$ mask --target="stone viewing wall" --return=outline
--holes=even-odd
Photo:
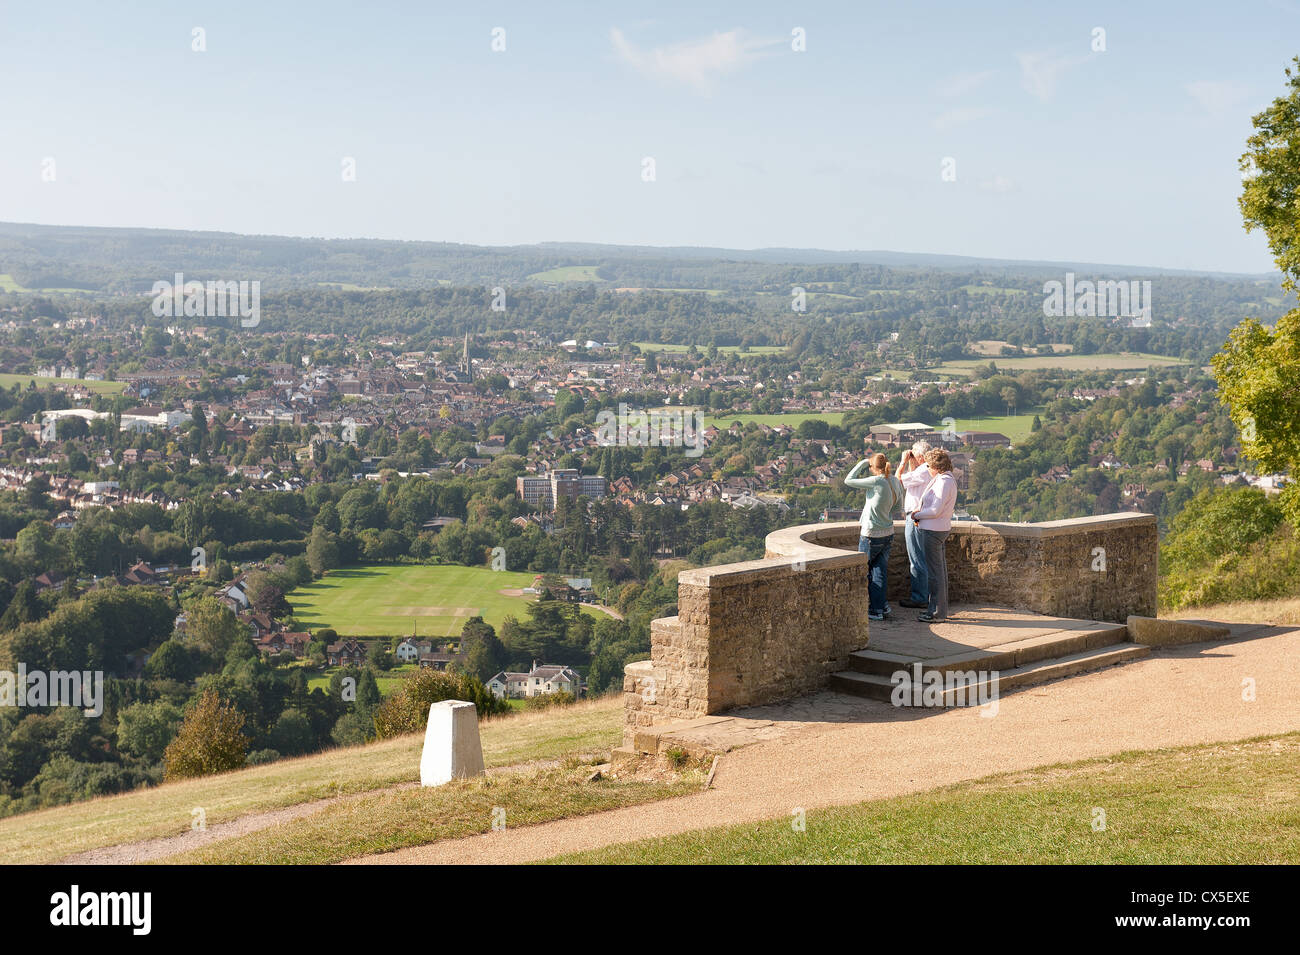
[[[763,560],[683,571],[678,578],[678,616],[653,621],[651,660],[629,665],[625,671],[625,719],[628,734],[638,727],[704,716],[727,708],[773,701],[808,693],[825,685],[831,673],[846,667],[849,652],[867,646],[867,573],[865,556],[800,540],[797,533],[809,528],[791,528],[768,535],[768,556]],[[790,547],[786,557],[772,549],[776,537]]]
[[[768,535],[764,560],[683,571],[678,577],[678,616],[653,621],[651,659],[629,665],[624,672],[625,732],[629,740],[636,728],[704,716],[735,707],[801,696],[825,685],[831,673],[846,667],[848,653],[868,646],[866,556],[857,552],[858,522],[800,525]],[[1057,616],[1124,622],[1129,615],[1156,616],[1157,528],[1154,515],[1125,513],[1038,524],[955,522],[947,544],[950,602],[987,604]],[[908,566],[901,520],[890,555],[889,598],[894,605],[908,593]]]
[[[1157,616],[1157,523],[1154,515],[1125,513],[1034,524],[954,522],[946,545],[950,603],[982,603],[1049,615],[1124,623],[1129,615]],[[898,520],[890,556],[889,597],[892,606],[909,594],[909,575],[903,523]],[[856,549],[860,525],[846,522],[786,529],[802,531],[807,539],[827,546]],[[769,536],[768,549],[771,554],[774,534]]]

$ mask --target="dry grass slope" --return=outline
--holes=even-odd
[[[185,781],[12,817],[0,821],[0,856],[6,863],[45,863],[97,848],[178,834],[190,828],[194,808],[202,808],[209,826],[244,815],[347,794],[373,792],[416,781],[423,738],[416,734],[362,746],[334,749],[327,752],[205,778]],[[512,766],[530,761],[560,759],[576,753],[606,752],[622,741],[622,700],[615,697],[582,702],[566,708],[509,715],[483,721],[481,733],[485,762],[490,767]]]

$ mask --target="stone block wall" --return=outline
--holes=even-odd
[[[866,558],[857,553],[800,541],[787,556],[771,551],[774,535],[768,537],[768,557],[763,560],[684,571],[678,577],[678,616],[653,621],[651,659],[630,665],[624,670],[625,731],[629,738],[636,728],[700,717],[734,707],[774,701],[808,693],[825,685],[831,673],[846,667],[849,652],[868,645]]]
[[[1156,615],[1158,534],[1155,515],[1128,513],[1032,524],[955,522],[946,544],[950,602],[997,605],[1048,615],[1124,623],[1129,614]],[[910,577],[902,523],[897,521],[889,575],[889,598],[894,604],[908,595]]]
[[[857,552],[859,527],[856,521],[789,527],[768,535],[764,560],[683,571],[678,578],[678,616],[653,621],[651,659],[629,665],[624,672],[625,732],[629,740],[635,728],[705,716],[730,708],[792,698],[825,686],[831,673],[846,667],[848,654],[868,645],[866,556]],[[1129,615],[1156,616],[1157,529],[1155,516],[1127,513],[1037,524],[956,522],[946,544],[951,602],[993,605],[1056,616],[1125,622]],[[902,522],[897,522],[889,575],[890,601],[895,603],[907,595],[909,571]]]

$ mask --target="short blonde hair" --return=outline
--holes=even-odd
[[[926,453],[925,460],[931,470],[937,473],[948,473],[952,471],[952,465],[950,457],[947,451],[942,449],[932,449]]]

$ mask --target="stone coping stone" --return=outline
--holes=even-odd
[[[705,587],[724,587],[779,579],[811,569],[824,570],[867,564],[866,555],[837,546],[829,546],[820,542],[860,536],[860,522],[849,521],[799,525],[774,531],[765,540],[766,556],[762,559],[712,567],[688,569],[679,573],[679,583]],[[1058,537],[1156,526],[1156,515],[1138,513],[1119,513],[1039,523],[952,521],[952,531],[955,535],[1000,537],[1043,540]],[[905,529],[905,521],[895,521],[895,533]]]
[[[1197,622],[1182,620],[1162,619],[1131,615],[1126,619],[1130,638],[1133,642],[1153,647],[1178,645],[1193,643],[1218,641],[1230,638],[1232,632],[1228,626],[1210,622]]]
[[[727,715],[713,715],[691,720],[668,723],[637,729],[634,734],[632,748],[641,753],[658,753],[661,739],[672,735],[685,733],[718,724],[732,721],[734,717]]]
[[[712,588],[751,584],[783,579],[813,570],[823,571],[855,566],[865,567],[868,560],[867,555],[835,548],[804,544],[800,553],[712,567],[688,569],[680,572],[678,578],[679,584]]]
[[[1038,523],[952,521],[952,529],[955,534],[976,534],[1023,538],[1042,538],[1072,535],[1081,533],[1157,526],[1156,515],[1141,513],[1117,513]],[[766,538],[768,551],[778,551],[778,547],[813,543],[826,538],[840,538],[860,530],[860,522],[848,521],[795,526],[774,531]],[[896,532],[905,529],[905,521],[897,520],[894,524]]]

